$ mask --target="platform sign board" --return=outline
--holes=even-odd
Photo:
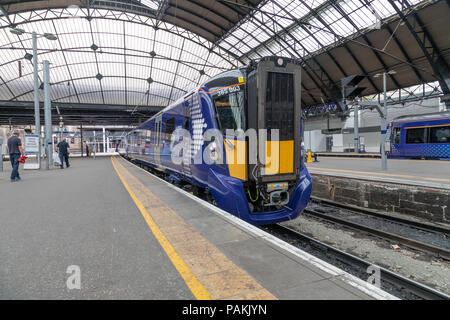
[[[24,146],[24,150],[25,156],[29,157],[26,161],[24,165],[24,169],[39,169],[39,165],[37,155],[38,157],[39,151],[39,146],[40,140],[38,135],[29,134],[24,136],[25,141]],[[34,159],[30,159],[30,155],[35,155]]]

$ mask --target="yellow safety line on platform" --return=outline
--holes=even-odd
[[[156,238],[177,270],[180,274],[196,299],[203,300],[212,300],[211,296],[207,290],[203,286],[201,282],[194,275],[181,257],[177,253],[174,248],[153,220],[150,215],[141,202],[136,196],[122,176],[116,166],[114,159],[111,156],[111,161],[114,168],[121,181],[130,195]]]
[[[263,287],[244,270],[237,266],[214,245],[198,232],[164,201],[157,196],[132,173],[128,170],[127,165],[132,169],[133,165],[119,159],[115,158],[111,160],[122,181],[126,183],[127,189],[133,196],[146,221],[158,231],[158,239],[163,238],[165,244],[170,246],[170,251],[179,258],[178,262],[182,267],[189,279],[196,279],[194,290],[198,291],[201,284],[211,299],[240,299],[244,300],[255,299],[261,300],[277,298]]]
[[[420,179],[435,181],[450,182],[450,179],[435,178],[418,176],[405,175],[395,174],[376,172],[354,171],[356,170],[335,169],[330,168],[308,167],[308,170],[312,171],[316,170],[321,171],[326,171],[335,172],[348,173],[361,174],[370,175],[391,176],[393,177]]]
[[[344,160],[346,161],[351,160],[355,160],[360,161],[358,160],[372,161],[376,161],[380,162],[382,160],[379,158],[357,157],[336,156],[320,156],[319,154],[319,158],[326,159]],[[412,162],[419,163],[417,162],[428,163],[439,163],[443,164],[447,162],[444,160],[440,160],[420,159],[388,159],[388,162]],[[355,153],[350,153],[353,154],[357,154]]]

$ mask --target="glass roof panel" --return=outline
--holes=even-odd
[[[219,44],[239,56],[246,61],[250,58],[256,58],[266,55],[268,50],[286,56],[293,56],[294,51],[296,56],[303,56],[309,53],[313,53],[323,47],[334,43],[344,36],[350,35],[361,29],[369,27],[379,20],[393,15],[395,11],[387,0],[369,0],[365,1],[355,0],[312,0],[308,1],[270,0],[262,3],[254,12],[249,14],[236,28],[227,34]],[[414,0],[408,2],[415,4],[424,0]],[[307,25],[311,25],[309,33],[304,30]],[[306,23],[302,26],[298,24],[299,20]],[[291,45],[295,50],[290,49]],[[303,45],[306,51],[301,48]]]
[[[126,13],[102,10],[91,10],[92,19],[87,19],[87,9],[54,9],[47,11],[41,11],[40,16],[30,12],[10,15],[10,19],[19,23],[18,27],[25,30],[25,34],[18,36],[9,32],[9,28],[0,26],[0,99],[23,101],[32,98],[33,84],[33,64],[24,58],[26,54],[32,54],[31,31],[38,32],[38,53],[40,78],[42,82],[42,60],[48,59],[51,63],[52,100],[60,102],[69,102],[119,104],[135,105],[139,103],[161,106],[166,106],[169,101],[174,101],[209,77],[241,64],[221,47],[216,46],[188,31],[171,25],[166,22],[160,24],[158,30],[152,27],[157,24],[153,19]],[[153,9],[158,9],[159,1],[142,1],[141,3]],[[59,38],[55,41],[50,41],[39,35],[52,32]],[[202,76],[199,70],[203,70],[207,73]],[[60,15],[66,18],[56,19]]]

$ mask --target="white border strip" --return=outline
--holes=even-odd
[[[378,300],[400,300],[400,299],[371,284],[336,267],[324,261],[319,259],[308,253],[262,230],[231,214],[185,191],[156,176],[132,163],[128,162],[137,168],[166,184],[171,188],[195,201],[220,215],[234,225],[281,248],[335,277],[338,277],[345,282],[372,297]]]

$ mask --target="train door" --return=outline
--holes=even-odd
[[[184,124],[185,134],[186,135],[183,140],[184,145],[183,149],[183,156],[182,167],[183,173],[187,176],[191,176],[191,148],[191,111],[193,99],[191,94],[185,101],[185,120]]]
[[[154,153],[154,157],[156,164],[160,166],[161,164],[161,136],[162,118],[162,114],[158,116],[157,116],[155,120],[155,138]]]
[[[394,156],[400,156],[402,155],[401,140],[401,127],[392,127],[391,133],[391,137],[390,142],[391,140],[390,150],[389,150],[391,155]]]

